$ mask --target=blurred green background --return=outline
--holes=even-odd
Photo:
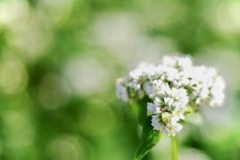
[[[154,62],[158,63],[163,55],[178,52],[192,55],[196,64],[203,64],[216,67],[223,76],[227,84],[225,105],[214,109],[206,107],[202,109],[202,125],[198,127],[192,124],[186,125],[179,135],[181,149],[180,154],[180,160],[240,160],[240,26],[240,0],[235,0],[0,0],[0,160],[131,160],[138,144],[141,128],[137,125],[135,109],[115,98],[115,79],[124,76],[141,61]],[[146,156],[145,160],[170,160],[170,140],[166,138],[161,142]]]

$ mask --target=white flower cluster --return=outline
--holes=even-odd
[[[159,130],[165,132],[169,135],[173,135],[181,130],[182,126],[178,121],[185,119],[186,106],[189,105],[198,109],[203,103],[212,106],[220,106],[223,102],[225,85],[223,80],[214,68],[208,68],[204,66],[193,66],[191,57],[185,56],[182,57],[178,56],[165,56],[160,64],[157,66],[150,64],[140,64],[138,68],[130,72],[128,76],[117,80],[116,84],[117,90],[117,97],[125,101],[136,100],[143,98],[145,96],[149,97],[149,102],[146,104],[147,114],[152,117],[152,125],[155,130]]]

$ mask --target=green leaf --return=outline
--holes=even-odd
[[[134,160],[142,160],[142,159],[150,150],[153,147],[159,142],[162,136],[161,135],[160,131],[154,130],[151,124],[151,116],[150,116],[146,118],[145,123],[142,130],[142,133],[139,145],[136,151],[135,155]]]

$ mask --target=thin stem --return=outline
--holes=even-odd
[[[174,134],[172,137],[171,135],[171,139],[172,153],[172,160],[178,160],[178,149],[177,138]]]

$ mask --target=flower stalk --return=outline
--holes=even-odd
[[[172,135],[171,138],[171,148],[172,148],[171,152],[172,156],[172,160],[178,160],[178,149],[177,136],[176,135]]]

